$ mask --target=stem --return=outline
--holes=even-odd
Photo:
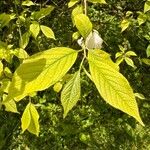
[[[86,16],[87,14],[87,0],[84,0],[84,12]]]

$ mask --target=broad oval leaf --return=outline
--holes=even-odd
[[[38,23],[36,22],[30,25],[30,31],[33,37],[36,39],[36,38],[38,35],[40,31],[40,27]]]
[[[25,32],[21,37],[19,41],[19,44],[20,48],[25,49],[29,42],[30,37],[30,33],[29,32]]]
[[[5,105],[5,110],[10,112],[17,113],[18,113],[17,107],[15,101],[13,100],[9,101],[3,105]]]
[[[125,19],[121,22],[121,26],[120,24],[122,30],[120,31],[122,32],[126,30],[129,26],[130,24],[129,20]]]
[[[80,71],[79,71],[75,73],[71,79],[67,82],[62,91],[61,96],[61,101],[64,111],[63,117],[65,118],[67,114],[76,104],[80,97]]]
[[[56,39],[55,38],[54,33],[51,28],[47,27],[48,26],[41,25],[40,27],[43,34],[48,38]]]
[[[25,132],[23,131],[27,130],[32,133],[38,136],[39,132],[39,124],[38,119],[39,121],[39,115],[34,105],[33,103],[32,105],[31,101],[26,107],[24,111],[22,116],[21,121],[22,132]]]
[[[125,77],[116,70],[115,67],[112,66],[112,61],[109,59],[105,59],[102,57],[101,57],[98,59],[94,51],[89,51],[88,55],[88,59],[89,63],[90,71],[93,81],[95,84],[99,92],[106,102],[113,106],[114,107],[132,116],[133,117],[143,125],[144,125],[140,117],[138,108],[133,91]]]
[[[17,101],[29,94],[36,91],[41,91],[56,83],[57,82],[64,76],[74,63],[77,57],[78,52],[72,49],[63,47],[58,47],[60,48],[53,48],[36,54],[23,61],[23,62],[17,69],[13,76],[12,81],[10,85],[8,93],[8,98],[7,96],[6,101],[13,99],[17,100]]]
[[[79,14],[74,17],[75,24],[81,35],[85,38],[89,35],[92,30],[92,24],[87,16],[83,14]]]
[[[39,134],[39,120],[38,122],[39,118],[39,115],[34,105],[34,104],[31,103],[30,106],[30,110],[31,120],[29,125],[27,129],[29,132],[34,134],[38,136]]]
[[[22,132],[23,132],[29,127],[31,120],[30,107],[31,103],[29,103],[26,107],[23,113],[21,120],[21,124]]]

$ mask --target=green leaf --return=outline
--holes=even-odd
[[[149,57],[150,55],[150,44],[149,44],[146,50],[147,57]]]
[[[81,5],[77,5],[73,10],[71,15],[73,24],[75,25],[75,22],[74,17],[79,14],[83,14],[83,6]]]
[[[23,131],[27,130],[32,133],[38,136],[39,134],[39,124],[38,119],[39,121],[39,115],[34,105],[33,103],[32,105],[31,101],[26,107],[24,111],[22,116],[21,121],[22,132],[25,132]]]
[[[134,93],[135,97],[140,98],[138,99],[144,100],[145,98],[143,94],[139,93]]]
[[[141,25],[146,22],[147,18],[147,15],[143,13],[140,13],[137,19],[138,19],[139,26],[140,25]]]
[[[3,64],[0,60],[0,77],[2,75],[3,69]]]
[[[29,0],[26,0],[22,2],[22,5],[25,6],[31,6],[35,4],[33,2]]]
[[[31,120],[30,107],[31,103],[29,103],[26,107],[23,113],[21,120],[21,124],[22,132],[23,132],[29,127]]]
[[[133,60],[128,57],[125,57],[124,59],[127,64],[134,68],[136,68],[136,66],[135,66],[133,61],[131,61]]]
[[[43,8],[39,11],[36,11],[32,13],[31,18],[34,20],[39,20],[47,16],[53,11],[54,7],[52,6],[48,6],[47,8]]]
[[[127,51],[125,55],[128,56],[137,56],[135,52],[132,51],[128,51],[128,53]]]
[[[104,57],[100,57],[98,58],[94,51],[89,51],[88,58],[89,63],[90,71],[93,81],[95,84],[99,92],[106,102],[113,106],[114,107],[132,116],[133,117],[143,125],[144,125],[140,117],[138,108],[133,91],[128,82],[126,78],[115,69],[112,65],[113,62],[109,59],[107,59]]]
[[[144,7],[144,13],[148,12],[150,9],[150,1],[149,0],[145,2]]]
[[[79,2],[79,0],[70,0],[70,3],[69,1],[68,6],[69,8],[74,6],[75,4]]]
[[[106,1],[104,0],[87,0],[90,2],[95,3],[106,4]]]
[[[14,51],[14,55],[20,59],[25,59],[29,57],[29,56],[25,50],[21,48],[16,49]]]
[[[79,32],[74,32],[72,35],[72,39],[73,41],[78,39],[80,36]]]
[[[63,117],[65,118],[67,114],[76,104],[80,97],[80,71],[79,71],[75,73],[71,79],[67,82],[62,91],[61,96],[61,101],[64,111]]]
[[[20,40],[19,39],[19,44],[20,48],[25,49],[29,42],[30,37],[30,33],[29,32],[25,32],[22,36]]]
[[[14,100],[12,100],[4,104],[5,106],[5,110],[10,112],[17,113],[18,113],[16,104]]]
[[[34,22],[34,23],[30,25],[30,31],[33,37],[36,39],[36,38],[38,35],[40,31],[40,27],[38,23],[36,22]]]
[[[121,22],[121,26],[120,24],[122,30],[120,31],[123,32],[124,31],[129,27],[130,23],[127,19],[125,19]]]
[[[85,38],[89,35],[92,30],[92,24],[87,16],[83,14],[79,14],[75,16],[74,19],[75,20],[75,24],[81,35]]]
[[[49,38],[55,39],[55,37],[54,33],[51,28],[50,28],[46,26],[42,25],[40,26],[41,30],[46,37]]]
[[[62,88],[62,83],[60,82],[56,82],[58,83],[54,84],[53,89],[55,92],[59,93]]]
[[[77,57],[78,52],[72,49],[63,47],[58,47],[60,48],[53,48],[36,54],[23,61],[23,63],[19,66],[15,72],[9,89],[8,96],[6,100],[16,99],[17,101],[21,99],[30,93],[37,91],[41,91],[49,87],[57,82],[64,76],[74,63]]]
[[[147,65],[149,65],[150,67],[150,59],[144,58],[142,58],[141,61]]]
[[[39,134],[39,121],[38,121],[39,119],[39,115],[34,105],[31,103],[30,106],[30,110],[31,120],[29,125],[27,129],[29,132],[34,134],[38,136]]]
[[[8,25],[11,20],[15,18],[15,16],[16,15],[12,14],[1,13],[0,16],[0,27],[3,28],[3,27]]]

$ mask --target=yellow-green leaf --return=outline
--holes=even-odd
[[[133,91],[128,82],[126,78],[121,74],[111,65],[109,65],[113,63],[112,62],[110,59],[105,59],[102,57],[101,56],[98,60],[97,58],[94,51],[89,51],[88,58],[89,63],[90,71],[93,81],[95,84],[99,92],[106,102],[113,106],[114,107],[132,116],[133,117],[143,125],[144,125],[140,117],[138,108]]]
[[[50,38],[55,39],[55,37],[54,33],[51,28],[47,27],[48,26],[41,25],[40,27],[43,34],[48,38]]]
[[[120,31],[123,32],[124,31],[129,27],[130,23],[127,19],[125,19],[121,22],[121,26],[120,24],[122,30]]]
[[[29,125],[27,129],[29,132],[34,134],[38,136],[39,134],[39,120],[38,122],[39,118],[39,115],[34,105],[31,103],[30,106],[30,112],[31,120]]]
[[[29,57],[29,56],[25,50],[21,48],[18,48],[14,50],[14,55],[20,59],[25,59]]]
[[[147,0],[144,5],[144,13],[148,12],[150,9],[150,1],[148,0]]]
[[[134,68],[136,68],[136,65],[135,67],[134,63],[131,58],[127,57],[124,58],[124,59],[126,63],[130,66]]]
[[[16,104],[14,100],[10,100],[12,101],[9,101],[3,105],[5,105],[5,110],[10,112],[17,113],[18,113]]]
[[[38,23],[36,22],[34,22],[34,23],[30,25],[30,31],[33,37],[36,39],[36,38],[38,35],[40,31],[40,27]]]
[[[55,92],[59,93],[62,88],[62,83],[60,82],[56,82],[58,83],[54,84],[53,89]]]
[[[26,107],[23,113],[21,120],[21,124],[22,132],[24,132],[29,126],[31,121],[31,117],[30,108],[31,103],[29,103]]]
[[[2,75],[3,69],[3,64],[0,60],[0,77]]]
[[[8,92],[8,96],[6,100],[16,99],[17,101],[21,99],[30,93],[37,91],[41,91],[49,87],[57,82],[64,76],[74,63],[77,57],[78,52],[72,49],[63,47],[59,47],[57,48],[53,48],[36,54],[23,61],[23,62],[18,68],[15,72]]]
[[[147,18],[147,15],[143,13],[140,13],[137,19],[139,24],[140,25],[141,25],[146,22]]]
[[[90,2],[95,3],[106,4],[106,1],[104,0],[87,0]]]
[[[20,48],[25,49],[29,42],[30,37],[30,33],[29,32],[25,32],[21,37],[19,41],[19,44]]]
[[[39,124],[38,119],[39,121],[39,115],[34,105],[33,103],[32,105],[31,101],[26,107],[24,111],[22,116],[21,121],[22,132],[25,132],[23,131],[27,130],[32,133],[38,136],[39,132]]]
[[[35,4],[33,2],[29,0],[26,0],[22,2],[22,5],[25,6],[31,6]]]
[[[79,71],[75,73],[71,79],[67,82],[62,91],[61,96],[61,101],[64,111],[63,117],[65,118],[67,114],[76,104],[80,97],[80,71]]]
[[[73,6],[80,1],[78,0],[70,0],[70,3],[69,1],[68,6],[69,8]]]
[[[87,16],[83,14],[79,14],[74,17],[75,24],[81,35],[85,38],[87,37],[92,30],[92,24]]]

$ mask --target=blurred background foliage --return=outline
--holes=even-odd
[[[123,62],[120,66],[120,70],[128,80],[136,93],[142,93],[145,97],[144,101],[137,98],[141,116],[145,124],[144,128],[136,122],[133,118],[110,106],[101,98],[92,82],[82,73],[82,94],[81,99],[78,103],[65,119],[62,118],[63,110],[59,98],[60,94],[54,91],[52,87],[44,91],[36,93],[36,96],[32,97],[32,101],[36,104],[40,115],[40,135],[37,137],[27,132],[21,135],[20,120],[20,114],[15,114],[4,111],[2,106],[0,110],[0,150],[7,150],[74,150],[150,150],[150,68],[148,64],[142,63],[141,58],[144,58],[148,59],[147,52],[147,48],[150,43],[150,17],[143,23],[139,25],[138,20],[139,12],[143,13],[145,0],[107,0],[107,5],[104,5],[88,3],[88,15],[92,22],[95,29],[97,29],[104,41],[103,49],[111,54],[113,60],[115,60],[115,54],[120,51],[118,46],[121,45],[127,49],[135,52],[138,55],[132,59],[136,65],[136,69],[129,66]],[[34,11],[38,11],[48,5],[53,5],[54,9],[51,13],[39,21],[40,24],[48,26],[54,31],[56,40],[46,38],[41,32],[35,40],[32,36],[29,40],[29,43],[25,50],[29,55],[57,46],[64,46],[76,49],[80,49],[80,48],[76,41],[72,41],[72,35],[76,30],[72,23],[71,16],[72,8],[68,8],[68,0],[35,0],[33,1],[35,5],[28,6],[22,5],[22,0],[4,0],[0,2],[0,14],[16,15],[16,17],[9,20],[4,17],[6,20],[0,18],[0,39],[2,44],[12,45],[14,49],[19,47],[20,34],[19,29],[23,34],[27,31],[32,21],[31,15]],[[11,61],[2,60],[4,66],[10,68],[12,74],[22,61],[23,60],[14,56]],[[120,22],[127,17],[131,22],[130,26],[123,32],[121,32]],[[28,97],[18,104],[18,110],[22,113],[27,103]],[[18,23],[18,19],[20,15],[25,16],[25,20]],[[150,11],[146,12],[146,16],[150,16]],[[74,64],[74,69],[77,67]]]

